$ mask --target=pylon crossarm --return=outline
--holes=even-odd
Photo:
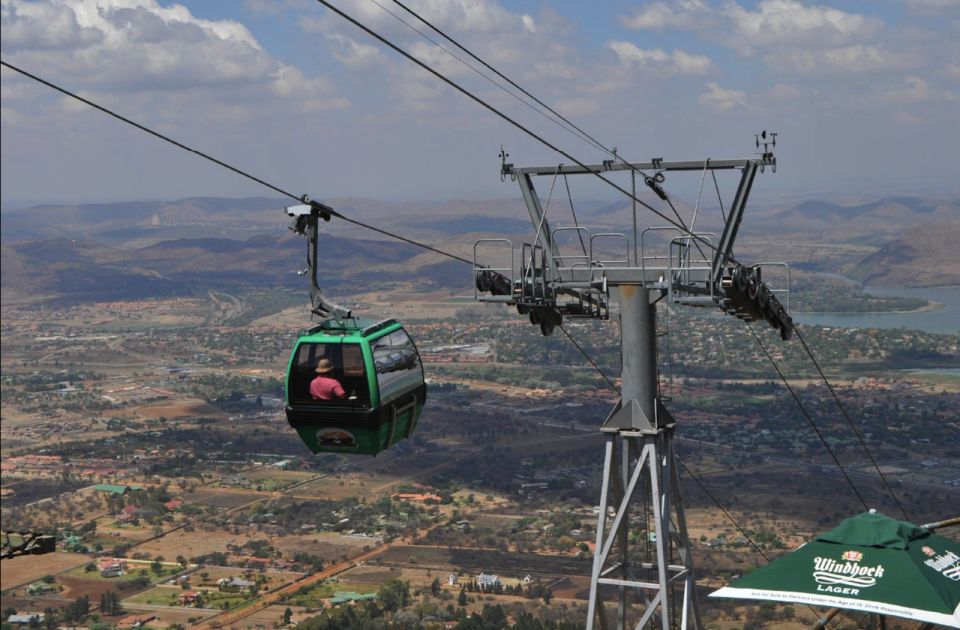
[[[640,568],[650,570],[659,568],[655,563],[647,562],[641,562],[636,564],[633,566]],[[674,571],[678,571],[685,570],[688,568],[686,566],[674,564],[667,565],[669,570]],[[604,575],[607,573],[605,571]]]
[[[658,583],[639,581],[633,581],[614,578],[600,578],[597,583],[608,585],[621,586],[654,590],[660,588]]]

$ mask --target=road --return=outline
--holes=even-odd
[[[398,543],[386,543],[347,560],[330,566],[323,570],[312,574],[302,579],[281,587],[262,596],[251,604],[235,610],[227,611],[216,617],[207,620],[195,627],[203,629],[212,628],[222,628],[269,606],[278,603],[284,595],[293,593],[303,587],[308,587],[356,567],[361,563],[374,557]]]

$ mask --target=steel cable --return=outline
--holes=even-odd
[[[816,368],[818,373],[830,392],[836,404],[847,422],[880,478],[884,486],[896,505],[905,520],[910,520],[903,506],[891,487],[873,455],[868,447],[862,434],[855,424],[844,406],[841,402],[834,388],[827,378],[818,361],[796,326],[794,330],[804,349]]]
[[[789,392],[798,405],[803,415],[833,460],[839,470],[866,511],[870,508],[868,504],[844,468],[838,457],[830,446],[825,437],[815,423],[791,385],[751,325],[746,323],[747,327]]]

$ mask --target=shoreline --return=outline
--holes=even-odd
[[[934,311],[944,307],[943,303],[928,300],[926,305],[916,309],[906,310],[865,311],[795,311],[796,314],[803,315],[876,315],[899,314],[911,314]]]

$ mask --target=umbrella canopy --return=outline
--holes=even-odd
[[[960,628],[960,544],[910,523],[893,519],[871,511],[843,521],[838,527],[805,544],[793,552],[713,593],[709,596],[799,603],[857,610],[875,614],[888,615]]]

